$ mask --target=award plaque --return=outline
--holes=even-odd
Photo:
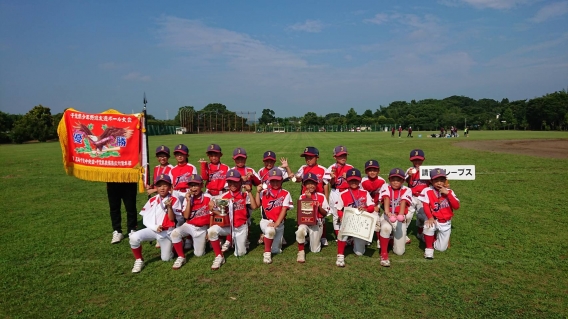
[[[297,200],[297,221],[298,225],[304,224],[309,226],[313,225],[317,225],[317,211],[316,200]]]

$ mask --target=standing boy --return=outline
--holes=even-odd
[[[223,154],[219,145],[215,144],[210,144],[207,148],[206,153],[209,159],[209,163],[202,159],[199,160],[201,168],[201,179],[206,182],[206,193],[210,195],[214,199],[218,198],[224,190],[226,181],[225,180],[225,176],[229,169],[228,165],[221,163],[220,160]]]
[[[423,241],[423,234],[424,220],[417,216],[419,215],[422,211],[422,203],[418,197],[419,197],[423,189],[427,188],[430,184],[430,180],[420,180],[420,167],[423,163],[425,159],[424,151],[420,149],[413,149],[410,153],[410,161],[412,162],[413,166],[407,169],[405,177],[409,188],[411,189],[412,198],[412,202],[409,208],[409,212],[406,216],[407,220],[407,228],[415,213],[417,215],[416,223],[417,229],[417,238]],[[407,235],[406,240],[407,245],[411,242],[410,238]],[[421,216],[425,216],[422,213]]]
[[[365,172],[367,176],[362,178],[361,186],[364,190],[368,191],[370,195],[373,200],[375,207],[375,212],[379,213],[380,203],[379,199],[380,191],[381,187],[385,184],[385,180],[379,176],[380,170],[379,161],[372,159],[365,162]],[[380,248],[380,242],[379,238],[380,234],[380,226],[381,218],[377,219],[377,224],[375,228],[377,239],[377,248]]]
[[[189,151],[186,145],[182,144],[178,144],[174,149],[174,155],[178,164],[171,170],[171,174],[173,178],[173,195],[177,197],[182,203],[188,190],[188,182],[191,175],[197,173],[196,167],[192,164],[188,163]]]
[[[334,231],[337,238],[339,230],[339,220],[336,207],[335,205],[338,201],[341,193],[349,188],[349,184],[346,179],[348,171],[354,167],[346,163],[348,154],[347,149],[345,146],[340,145],[335,147],[333,156],[336,161],[336,163],[327,168],[326,173],[330,176],[329,185],[331,186],[331,190],[329,194],[329,203],[331,203],[330,214],[332,214]]]
[[[173,179],[171,175],[171,170],[175,167],[168,162],[170,155],[170,150],[166,145],[161,145],[156,148],[156,157],[158,161],[159,165],[155,166],[153,173],[153,180],[156,180],[158,176],[164,174],[168,175]],[[151,185],[147,185],[147,194],[150,195],[156,192],[156,189],[153,184]]]

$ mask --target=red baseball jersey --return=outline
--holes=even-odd
[[[399,214],[400,210],[400,204],[403,200],[407,202],[406,207],[404,212],[405,216],[408,212],[408,208],[412,202],[412,195],[409,187],[403,186],[398,190],[394,190],[390,185],[385,183],[381,188],[379,198],[379,202],[384,202],[384,198],[389,198],[390,202],[390,209],[391,213]]]
[[[162,174],[167,175],[169,175],[171,180],[173,181],[173,176],[171,175],[171,171],[174,167],[173,165],[169,164],[165,165],[167,166],[163,166],[159,165],[155,166],[153,173],[153,180],[151,181],[152,183],[156,180],[158,176]]]
[[[188,189],[188,183],[190,175],[197,173],[197,169],[194,165],[187,163],[182,164],[178,164],[171,170],[171,174],[173,177],[172,181],[174,190],[178,190],[185,191]]]
[[[453,211],[460,208],[460,202],[451,189],[448,189],[448,196],[441,195],[439,191],[431,187],[423,190],[418,199],[423,202],[424,206],[424,211],[428,218],[434,217],[440,221],[445,222],[449,220],[454,216]]]
[[[239,227],[246,223],[248,219],[248,215],[247,204],[250,204],[250,198],[246,192],[241,192],[239,191],[235,193],[229,191],[222,194],[220,198],[230,200],[232,201],[233,217],[233,224],[235,228]]]
[[[243,185],[251,185],[257,186],[261,184],[260,178],[259,177],[253,168],[246,166],[241,168],[235,167],[231,168],[235,170],[236,170],[240,173],[242,177],[245,177],[248,173],[252,173],[250,177],[247,181],[243,181]]]
[[[305,174],[310,173],[314,174],[318,180],[318,184],[316,190],[316,192],[320,193],[324,193],[324,185],[329,183],[330,175],[326,172],[326,168],[320,165],[316,164],[317,165],[310,166],[306,165],[302,165],[299,169],[296,175],[302,178]],[[301,194],[305,192],[305,188],[302,184]]]
[[[209,204],[211,200],[210,195],[203,193],[199,196],[194,196],[190,198],[189,202],[191,203],[191,209],[190,213],[189,218],[186,223],[199,227],[204,226],[208,226],[210,223],[210,217],[211,213],[209,209]],[[187,208],[188,201],[185,201],[183,211]]]
[[[163,201],[167,199],[171,200],[172,209],[175,215],[181,215],[181,204],[177,198],[169,195],[164,198],[158,195],[153,197],[149,199],[142,209],[140,213],[143,217],[143,224],[148,228],[157,231],[157,227],[161,225],[163,230],[174,230],[177,221],[172,221],[168,218],[166,206],[164,205]]]
[[[314,193],[309,196],[309,197],[304,194],[301,195],[299,199],[302,200],[310,199],[313,200],[317,200],[322,208],[327,212],[329,212],[330,208],[330,207],[326,198],[324,194],[320,193]],[[318,209],[318,216],[320,219],[324,217]]]
[[[382,178],[378,176],[376,178],[372,179],[367,176],[362,179],[361,183],[361,187],[365,190],[369,192],[375,204],[375,206],[380,204],[379,198],[380,192],[381,187],[385,184],[385,180]]]
[[[349,188],[349,185],[344,175],[346,174],[348,170],[353,168],[353,166],[349,164],[342,165],[335,163],[329,167],[326,171],[330,179],[330,183],[332,187],[333,187],[341,192]],[[335,178],[331,179],[331,173],[334,172]]]
[[[262,208],[262,214],[264,219],[268,219],[273,221],[277,220],[281,212],[283,207],[287,207],[289,209],[293,209],[294,206],[289,192],[283,189],[274,190],[270,189],[262,190],[260,194]]]
[[[408,182],[408,187],[410,187],[412,196],[416,197],[420,195],[423,189],[427,188],[430,184],[430,180],[420,180],[420,175],[419,168],[416,168],[416,173],[411,175],[409,173],[406,177],[406,178]]]
[[[340,193],[340,197],[335,205],[338,211],[339,218],[343,218],[343,207],[364,208],[368,212],[374,212],[374,203],[370,195],[366,190],[358,189],[354,190],[350,188]]]
[[[216,164],[201,162],[201,176],[204,181],[207,181],[206,188],[212,196],[216,196],[225,188],[226,180],[226,174],[229,169],[228,165],[220,163]]]

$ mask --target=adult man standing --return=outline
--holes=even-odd
[[[127,229],[129,235],[132,231],[136,231],[137,225],[137,220],[138,212],[136,208],[137,183],[107,182],[107,195],[109,204],[111,221],[113,229],[113,234],[111,244],[119,243],[124,237],[122,231],[121,204],[121,200],[124,204],[127,218]]]

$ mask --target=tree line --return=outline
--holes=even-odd
[[[359,115],[352,106],[345,114],[335,113],[319,115],[311,111],[300,117],[277,117],[274,110],[264,109],[257,122],[256,114],[230,111],[222,103],[212,103],[199,110],[192,106],[182,106],[173,120],[160,120],[148,113],[147,118],[148,125],[185,127],[186,133],[221,132],[238,132],[277,126],[312,126],[383,125],[388,126],[399,125],[416,129],[436,131],[440,128],[454,126],[463,130],[466,126],[472,129],[486,130],[509,129],[538,130],[568,130],[568,94],[565,89],[530,99],[511,101],[505,98],[500,101],[489,99],[476,100],[465,96],[453,96],[442,99],[426,99],[418,101],[395,101],[386,106],[379,106],[374,112],[368,109]],[[33,140],[42,142],[57,138],[57,126],[64,113],[52,115],[50,108],[40,105],[34,107],[24,115],[0,112],[0,143],[21,143]]]
[[[453,126],[463,130],[467,125],[470,129],[489,130],[503,129],[544,130],[568,130],[568,94],[566,89],[531,99],[511,101],[505,97],[500,102],[489,98],[477,100],[463,96],[453,96],[442,99],[428,99],[417,101],[395,101],[386,106],[381,106],[373,112],[369,108],[359,115],[354,108],[350,108],[345,115],[338,113],[331,113],[324,115],[319,115],[312,111],[308,112],[301,117],[280,118],[275,116],[275,112],[270,109],[264,109],[259,120],[260,126],[286,126],[290,125],[313,126],[363,126],[378,125],[387,126],[400,125],[405,128],[411,127],[415,129],[436,131],[443,127],[448,128]]]

